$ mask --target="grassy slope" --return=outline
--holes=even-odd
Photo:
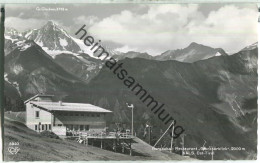
[[[124,154],[117,153],[91,146],[87,146],[80,144],[75,141],[71,140],[66,140],[56,139],[45,137],[29,129],[23,124],[6,117],[4,126],[5,128],[4,147],[5,145],[4,153],[4,157],[5,161],[59,161],[66,160],[70,161],[99,160],[173,160],[188,159],[175,154],[166,153],[151,151],[150,155],[147,153],[148,147],[147,149],[148,144],[142,144],[146,151],[139,149],[135,149],[136,152],[146,152],[140,154],[143,156],[131,156]],[[7,149],[9,142],[13,142],[19,142],[20,151],[15,155],[10,154]],[[133,148],[138,148],[139,144],[135,144]]]

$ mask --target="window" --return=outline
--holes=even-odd
[[[100,117],[100,114],[95,115],[98,117]]]
[[[81,113],[81,116],[84,116],[84,113]]]
[[[80,125],[80,131],[83,131],[84,129],[84,125]]]
[[[96,115],[93,114],[90,116],[94,117]]]
[[[62,126],[62,124],[58,124],[58,126]]]
[[[45,129],[48,130],[48,126],[49,125],[45,124]]]
[[[35,118],[39,118],[40,115],[38,114],[41,112],[37,111],[35,113]]]
[[[70,116],[73,116],[73,113],[70,113]]]
[[[44,130],[44,124],[42,124],[42,130]]]
[[[49,130],[51,130],[51,124],[49,124]]]
[[[74,125],[74,130],[78,130],[79,128],[79,126],[78,125]]]
[[[72,130],[72,125],[68,124],[64,125],[66,126],[67,130]]]
[[[89,125],[85,125],[85,131],[88,131],[89,129]]]
[[[35,125],[35,129],[37,132],[37,125]]]

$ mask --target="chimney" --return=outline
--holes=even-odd
[[[59,101],[59,106],[62,106],[62,101]]]

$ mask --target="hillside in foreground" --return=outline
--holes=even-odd
[[[23,124],[17,121],[14,121],[8,117],[5,117],[4,128],[5,126],[4,147],[4,160],[7,161],[76,161],[99,160],[178,160],[189,159],[189,158],[167,152],[152,151],[150,146],[144,142],[139,139],[136,139],[133,145],[135,156],[130,156],[127,154],[116,153],[111,151],[100,149],[101,148],[90,146],[92,145],[87,146],[78,143],[74,140],[67,140],[57,139],[46,137],[33,131],[29,129]],[[19,142],[19,146],[20,150],[17,154],[12,155],[12,154],[8,152],[9,142]]]

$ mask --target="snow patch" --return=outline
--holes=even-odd
[[[15,65],[13,68],[13,72],[17,75],[21,72],[23,71],[23,67],[20,65]]]
[[[221,53],[218,52],[214,55],[217,56],[221,56]]]
[[[15,87],[21,97],[21,93],[19,88],[19,84],[17,82],[13,82],[12,85]]]
[[[4,78],[6,82],[7,82],[16,88],[17,91],[20,96],[21,96],[21,94],[20,90],[19,85],[16,81],[14,82],[9,81],[8,76],[8,74],[4,74]]]
[[[32,30],[26,34],[25,37],[25,38],[29,38],[27,37],[31,35],[33,30]]]
[[[54,59],[56,56],[61,54],[62,53],[72,54],[73,55],[77,57],[79,55],[77,53],[69,52],[71,51],[59,50],[50,50],[46,47],[42,47],[42,49]]]
[[[61,47],[62,45],[63,47],[68,45],[68,43],[66,39],[63,39],[59,38],[60,43]]]
[[[78,45],[83,52],[87,54],[91,57],[96,59],[100,59],[98,57],[94,56],[93,50],[92,52],[90,49],[92,47],[88,47],[84,44],[84,40],[76,39],[78,38],[71,37]]]
[[[26,45],[22,46],[20,50],[23,51],[24,51],[30,47],[31,47],[31,44],[24,44]]]
[[[95,70],[96,68],[96,66],[95,65],[91,65],[86,69],[89,71]]]
[[[57,28],[64,33],[66,37],[67,36],[68,38],[72,38],[72,37],[68,35],[66,31],[61,28]]]
[[[43,46],[43,42],[41,41],[37,41],[39,42],[34,42],[37,44],[42,47]]]
[[[16,41],[18,41],[18,39],[14,39],[10,37],[12,36],[5,36],[5,39],[13,41],[12,42],[12,43]]]
[[[11,83],[8,78],[8,74],[5,73],[4,76],[5,81],[9,83],[10,85]]]
[[[245,62],[245,66],[249,72],[253,72],[255,68],[256,70],[258,66],[258,61],[257,57],[249,57],[248,55],[246,59],[245,57],[246,64]]]

